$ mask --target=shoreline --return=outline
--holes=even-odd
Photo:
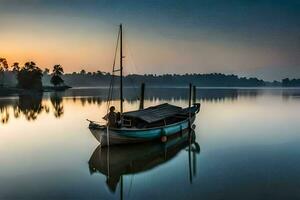
[[[42,86],[44,87],[39,90],[33,89],[23,89],[16,87],[0,87],[0,95],[10,95],[15,94],[22,95],[33,94],[37,94],[45,92],[53,92],[64,91],[73,87],[68,86],[61,86],[57,87],[51,86]]]

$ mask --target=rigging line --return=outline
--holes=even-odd
[[[110,83],[108,96],[107,101],[108,105],[107,103],[107,113],[108,113],[110,102],[112,99],[113,92],[114,80],[114,75],[116,60],[117,52],[119,44],[120,36],[120,29],[118,33],[117,39],[114,55],[113,64],[112,75]]]
[[[131,74],[132,75],[137,74],[137,68],[133,58],[131,49],[130,48],[129,42],[127,41],[129,41],[127,38],[126,48],[128,51],[128,52],[130,59],[127,59],[131,61],[130,67],[132,66],[134,72],[135,73]],[[139,96],[139,89],[138,91],[139,85],[138,87],[137,81],[133,80],[135,79],[131,77],[129,77],[128,76],[130,76],[130,74],[129,72],[127,76],[128,81],[129,80],[132,85],[135,92],[135,96],[138,100]],[[136,85],[137,87],[134,86]]]
[[[116,46],[115,49],[113,63],[112,76],[110,86],[110,92],[113,92],[111,90],[114,79],[114,75],[115,67],[116,59],[118,47],[120,34],[120,30],[118,33]],[[110,93],[109,93],[109,95],[113,95]],[[111,98],[111,96],[108,97]],[[108,100],[110,100],[109,98]]]
[[[130,42],[128,38],[127,40],[127,44],[125,44],[127,49],[128,49],[130,59],[131,59],[133,66],[134,69],[133,69],[136,74],[137,72],[138,71],[135,63],[132,54],[133,56],[130,46]]]

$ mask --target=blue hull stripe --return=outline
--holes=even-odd
[[[172,126],[169,126],[160,128],[145,130],[113,130],[113,132],[121,136],[137,138],[146,138],[144,139],[158,138],[164,135],[167,136],[180,132],[182,130],[187,129],[189,125],[189,121],[187,120],[185,120],[180,123],[177,123]]]

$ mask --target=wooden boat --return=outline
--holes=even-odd
[[[102,146],[106,146],[109,142],[110,145],[118,144],[135,143],[149,141],[153,140],[160,139],[164,136],[168,137],[176,133],[181,132],[189,128],[194,121],[197,113],[198,113],[200,108],[200,104],[196,104],[189,108],[183,109],[179,107],[168,104],[161,104],[161,105],[150,107],[142,110],[130,112],[123,113],[123,120],[129,121],[129,125],[123,125],[122,127],[118,128],[103,126],[91,121],[89,127],[92,133]],[[156,116],[157,113],[160,116]]]
[[[104,147],[98,146],[93,153],[88,163],[90,172],[92,174],[99,172],[107,177],[107,185],[112,192],[115,192],[117,185],[122,179],[122,175],[127,175],[134,174],[147,171],[166,163],[176,156],[181,150],[189,146],[189,164],[191,165],[191,152],[198,153],[200,152],[200,147],[195,141],[195,132],[186,130],[182,133],[175,134],[164,144],[155,142],[151,142],[143,144],[125,145],[120,146]],[[190,167],[190,175],[192,172],[191,166]]]
[[[118,43],[120,40],[120,69],[116,69],[113,65],[113,72],[120,72],[119,79],[120,77],[120,124],[115,127],[109,127],[106,125],[102,125],[93,121],[87,120],[90,122],[89,127],[92,133],[102,146],[119,144],[136,143],[159,139],[159,138],[165,141],[170,136],[176,133],[184,130],[190,128],[194,121],[196,116],[200,109],[200,104],[195,102],[195,87],[194,90],[194,104],[191,103],[192,95],[192,88],[190,84],[190,99],[188,108],[183,108],[168,104],[162,104],[143,109],[143,95],[141,98],[140,110],[123,113],[123,86],[122,82],[123,74],[123,59],[124,57],[122,51],[122,25],[120,25],[120,29],[118,37]],[[110,87],[109,95],[107,96],[111,97],[113,87]],[[142,94],[144,93],[142,89]]]

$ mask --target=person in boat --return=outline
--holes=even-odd
[[[115,112],[115,107],[113,106],[111,106],[109,110],[111,111],[106,115],[102,118],[108,122],[108,126],[113,127],[118,127],[119,121],[118,113]]]

